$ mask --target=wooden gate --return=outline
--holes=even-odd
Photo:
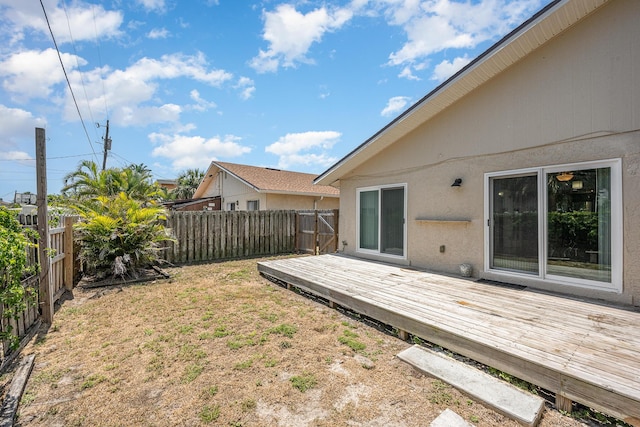
[[[305,253],[318,254],[332,253],[338,251],[338,215],[339,211],[337,210],[328,210],[296,211],[296,251]]]

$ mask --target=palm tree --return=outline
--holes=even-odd
[[[177,199],[188,199],[192,198],[197,188],[204,177],[205,172],[199,169],[187,169],[178,176],[177,181],[177,187],[172,191],[176,198]]]
[[[79,165],[77,170],[65,175],[65,185],[62,189],[63,194],[78,201],[96,198],[100,196],[113,197],[123,192],[132,198],[146,203],[158,199],[160,195],[160,190],[158,185],[151,182],[152,176],[150,169],[143,164],[133,165],[123,168],[110,168],[102,171],[94,161],[84,160]]]
[[[61,191],[63,195],[73,198],[80,199],[92,196],[103,191],[104,182],[100,172],[96,163],[89,160],[82,160],[76,171],[71,172],[64,177],[65,184]]]

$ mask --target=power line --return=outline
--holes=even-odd
[[[119,155],[112,151],[111,152],[112,156],[113,156],[118,158],[122,160],[119,160],[120,164],[121,164],[126,167],[127,166],[134,164],[134,163],[123,157]],[[127,163],[123,163],[123,161],[125,162]]]
[[[52,38],[61,66],[75,105],[88,141],[91,148],[94,156],[97,160],[96,154],[85,124],[80,111],[78,104],[65,68],[63,62],[60,51],[59,49],[48,18],[45,7],[42,0],[40,0],[40,3]]]
[[[47,157],[47,160],[63,159],[70,158],[84,157],[92,154],[92,153],[85,153],[87,154],[82,154],[65,156]],[[34,161],[37,159],[33,158],[23,158],[21,159],[0,159],[0,161],[16,161],[14,162],[23,161]],[[93,153],[95,155],[95,152]]]
[[[100,77],[102,86],[103,98],[105,106],[105,110],[106,118],[109,119],[109,112],[107,103],[107,99],[105,87],[104,83],[103,68],[101,57],[100,45],[99,41],[96,21],[95,10],[95,5],[92,5],[92,9],[94,28],[95,37],[97,48],[98,57],[99,63]]]
[[[92,111],[87,92],[86,87],[84,80],[83,73],[79,71],[80,69],[80,65],[78,59],[78,55],[71,29],[71,27],[68,12],[66,6],[66,2],[63,0],[62,3],[66,18],[67,22],[67,25],[71,42],[75,56],[76,62],[82,85],[84,93],[88,111],[92,122],[95,122]]]
[[[31,170],[24,170],[20,171],[16,170],[3,170],[0,174],[5,174],[9,175],[9,174],[13,175],[14,174],[24,174],[33,175],[33,171]],[[65,174],[69,172],[67,171],[66,171],[58,169],[53,169],[47,168],[47,172],[51,172],[55,174]],[[31,166],[27,166],[30,167],[31,169]]]

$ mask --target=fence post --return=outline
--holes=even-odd
[[[50,276],[50,259],[47,249],[49,245],[49,236],[47,208],[47,188],[46,165],[46,148],[45,129],[41,128],[36,128],[36,165],[37,187],[38,230],[40,239],[38,247],[39,259],[41,270],[40,275],[39,298],[41,313],[44,323],[52,324],[54,310]]]
[[[64,218],[64,244],[63,242],[65,256],[64,259],[64,281],[65,289],[72,291],[74,284],[74,261],[75,257],[73,244],[73,228],[74,218],[68,216]]]
[[[318,210],[314,210],[314,232],[313,237],[314,251],[314,255],[319,255],[319,233],[318,214]]]
[[[334,249],[334,253],[338,252],[339,246],[339,209],[335,209],[333,210],[334,222],[333,220],[334,226],[334,231],[333,229],[334,237],[334,243],[335,241]]]

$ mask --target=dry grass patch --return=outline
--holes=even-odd
[[[394,357],[409,344],[344,316],[338,312],[278,286],[258,276],[255,259],[170,269],[171,280],[106,289],[74,290],[73,297],[62,304],[50,329],[35,339],[25,351],[37,353],[36,364],[19,411],[18,426],[266,426],[328,426],[363,425],[426,426],[447,406],[478,426],[518,425],[466,398],[447,385],[421,375]],[[575,421],[548,410],[541,426],[579,426]]]

